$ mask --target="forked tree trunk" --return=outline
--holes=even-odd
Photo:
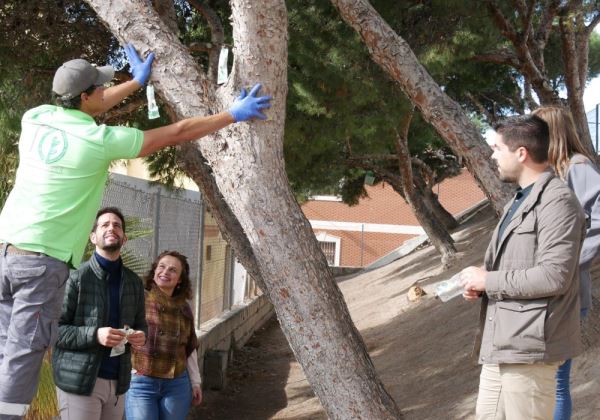
[[[398,157],[398,164],[402,187],[406,201],[415,216],[424,230],[432,244],[441,256],[441,261],[444,266],[449,266],[454,259],[456,252],[453,239],[445,228],[441,223],[435,223],[436,218],[423,200],[422,196],[418,194],[413,182],[413,172],[407,139],[412,115],[412,111],[404,117],[403,125],[401,128],[402,133],[397,133],[396,144],[396,153]]]
[[[435,216],[438,221],[439,219],[446,229],[446,230],[451,231],[458,227],[459,224],[454,216],[445,208],[441,204],[437,195],[436,196],[430,188],[425,188],[425,193],[423,197],[424,202]]]
[[[431,123],[457,156],[461,156],[466,166],[491,202],[497,214],[501,214],[504,205],[512,195],[508,186],[500,181],[490,161],[491,149],[485,142],[477,127],[472,122],[458,104],[445,94],[420,63],[406,42],[388,25],[367,0],[331,0],[332,4],[337,7],[343,19],[358,32],[368,49],[373,60],[396,81],[415,106],[419,108],[425,120]]]
[[[273,107],[267,111],[268,121],[237,124],[182,148],[181,158],[190,174],[201,187],[215,213],[220,212],[219,219],[242,263],[260,276],[262,286],[273,304],[283,330],[312,387],[331,419],[401,419],[401,414],[379,379],[360,335],[352,322],[341,292],[335,283],[309,223],[302,213],[290,189],[284,168],[283,151],[283,135],[287,86],[287,17],[284,0],[232,0],[235,55],[234,66],[230,79],[223,87],[215,89],[185,49],[143,0],[86,0],[122,43],[131,41],[138,49],[155,51],[157,57],[151,79],[158,92],[180,118],[216,112],[229,107],[241,87],[249,87],[258,80],[264,83],[263,93],[274,95]]]
[[[563,60],[565,64],[565,84],[567,89],[568,103],[579,137],[583,144],[588,150],[593,157],[596,153],[592,141],[584,105],[583,96],[588,74],[589,33],[583,19],[582,13],[577,13],[574,17],[566,16],[560,18],[560,31],[562,43],[562,48]]]
[[[429,209],[443,225],[447,231],[453,230],[458,226],[458,222],[451,213],[442,206],[437,195],[433,191],[433,171],[424,164],[416,168],[414,168],[412,172],[414,185],[423,196],[423,200]]]

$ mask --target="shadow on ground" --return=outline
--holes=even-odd
[[[421,249],[385,267],[369,272],[344,277],[340,285],[353,320],[361,333],[378,372],[386,388],[408,419],[473,419],[480,370],[471,357],[478,317],[479,303],[468,303],[459,298],[444,304],[432,297],[433,283],[450,276],[464,267],[480,264],[496,220],[490,208],[463,224],[454,235],[459,256],[454,266],[445,271],[439,264],[439,258],[430,247]],[[293,355],[276,320],[272,320],[239,353],[230,371],[230,384],[228,389],[219,393],[207,392],[205,404],[196,413],[198,419],[327,419]],[[573,419],[600,419],[600,384],[600,302],[594,298],[596,309],[590,313],[583,330],[586,353],[574,359],[572,377]],[[417,302],[409,302],[406,297],[407,290],[417,283],[428,293]],[[600,263],[595,262],[592,279],[600,278]],[[600,296],[600,284],[596,281],[593,295]]]
[[[218,391],[204,390],[204,401],[201,406],[193,409],[187,419],[218,420],[256,420],[271,419],[273,415],[289,404],[285,390],[291,363],[294,357],[274,316],[248,341],[244,347],[234,352],[233,360],[228,369],[228,383],[226,389]],[[312,393],[309,387],[308,392]]]

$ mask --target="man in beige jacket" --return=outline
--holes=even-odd
[[[509,118],[497,124],[492,158],[497,162],[501,180],[519,185],[515,197],[506,207],[487,249],[483,267],[468,267],[461,272],[465,300],[472,301],[482,298],[479,331],[474,350],[482,367],[476,411],[476,419],[551,419],[553,414],[556,370],[561,362],[581,352],[578,291],[578,261],[584,230],[584,216],[578,201],[564,182],[557,178],[547,164],[548,128],[545,122],[533,115]]]

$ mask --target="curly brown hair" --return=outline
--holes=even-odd
[[[181,282],[177,286],[173,292],[173,296],[183,295],[188,299],[192,299],[192,294],[191,281],[189,277],[189,265],[186,256],[176,251],[163,251],[154,261],[151,268],[144,278],[145,282],[145,289],[150,291],[155,283],[154,278],[155,271],[161,259],[166,256],[170,256],[178,259],[182,266],[182,271],[180,277]]]

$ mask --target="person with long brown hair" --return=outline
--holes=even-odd
[[[127,420],[182,420],[186,418],[191,404],[200,404],[202,397],[197,357],[198,340],[195,333],[192,311],[188,302],[192,292],[191,283],[189,276],[189,265],[185,256],[175,251],[165,251],[158,256],[145,278],[145,290],[146,319],[148,326],[147,342],[142,346],[132,346],[132,358],[133,370],[130,389],[126,397],[125,407]]]
[[[550,132],[550,140],[548,154],[549,162],[559,177],[573,190],[583,209],[586,217],[586,233],[579,260],[581,317],[584,318],[591,307],[591,288],[590,267],[600,248],[600,171],[594,162],[594,157],[580,141],[570,112],[566,108],[555,106],[548,106],[536,109],[533,114],[541,118],[548,124]],[[569,384],[570,380],[571,358],[562,364],[557,373],[556,403],[554,415],[554,420],[570,419],[572,410],[572,404]]]

